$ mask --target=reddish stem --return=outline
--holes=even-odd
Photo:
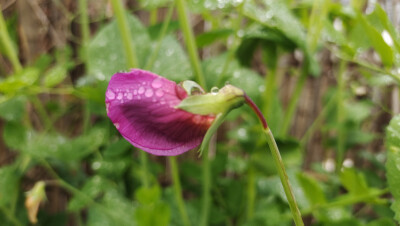
[[[264,129],[267,129],[268,127],[267,123],[263,115],[260,110],[257,106],[245,92],[244,97],[246,102],[253,110],[257,115],[260,120],[262,124]]]

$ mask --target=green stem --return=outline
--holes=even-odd
[[[118,0],[111,0],[111,2],[117,21],[123,44],[127,61],[127,68],[136,68],[139,66],[136,54],[132,40],[130,30],[122,4],[122,1]],[[142,184],[146,187],[149,185],[147,175],[148,177],[147,168],[147,155],[144,151],[140,151],[140,158],[142,166],[143,172],[142,180]]]
[[[173,13],[174,8],[174,4],[171,4],[171,5],[168,10],[166,17],[164,18],[164,22],[159,36],[157,42],[156,46],[152,52],[146,64],[145,69],[150,70],[153,66],[153,65],[156,60],[159,53],[160,47],[161,49],[162,40],[167,32]]]
[[[157,23],[158,11],[157,9],[154,9],[150,11],[149,19],[150,25],[155,25]]]
[[[118,26],[121,36],[124,48],[127,61],[127,64],[128,68],[137,68],[138,66],[138,62],[134,46],[132,43],[132,39],[126,16],[122,5],[122,1],[120,0],[111,0],[111,4],[115,14]]]
[[[336,171],[339,173],[341,169],[342,163],[344,158],[345,150],[345,133],[344,120],[345,116],[344,107],[344,81],[343,77],[345,72],[346,63],[345,61],[341,61],[339,66],[339,70],[337,76],[337,128],[338,132],[337,141],[337,156]]]
[[[255,200],[256,198],[255,177],[255,170],[253,166],[251,165],[250,165],[248,170],[247,181],[247,220],[250,221],[253,217]]]
[[[82,59],[85,63],[88,58],[87,48],[87,44],[89,41],[90,32],[89,23],[88,11],[87,4],[87,0],[79,0],[80,21],[80,25],[82,38]]]
[[[175,3],[176,3],[179,20],[181,29],[182,30],[189,56],[192,68],[193,68],[197,82],[205,89],[207,89],[206,84],[206,83],[201,67],[196,44],[193,32],[189,23],[189,18],[186,9],[185,1],[183,0],[176,0]]]
[[[168,157],[171,168],[171,170],[173,182],[173,186],[176,200],[183,224],[186,226],[190,226],[190,223],[189,218],[187,214],[183,198],[182,197],[182,193],[179,175],[178,165],[175,156],[170,156],[169,159]]]
[[[329,99],[328,103],[324,106],[322,110],[317,117],[309,127],[306,132],[303,136],[300,141],[300,146],[303,147],[304,147],[306,143],[310,138],[312,135],[322,122],[322,121],[327,113],[330,111],[336,102],[336,95],[335,95]]]
[[[309,63],[306,57],[305,59],[302,66],[301,74],[296,84],[295,89],[292,95],[285,113],[280,134],[282,136],[286,136],[290,127],[294,114],[295,114],[299,99],[301,95],[302,90],[303,90],[306,79],[308,75],[308,67]]]
[[[200,61],[197,48],[195,41],[193,32],[189,23],[188,12],[187,14],[186,9],[185,0],[176,0],[175,3],[177,7],[178,16],[180,24],[181,30],[182,30],[190,60],[192,68],[194,72],[197,81],[203,88],[207,90],[206,81],[201,68]],[[200,221],[200,225],[204,226],[208,226],[208,220],[210,203],[211,199],[210,192],[211,184],[210,165],[208,153],[208,148],[204,148],[203,159],[202,163],[203,179],[203,197],[202,212]]]
[[[280,178],[282,184],[293,216],[295,224],[298,226],[304,225],[301,215],[301,214],[298,207],[291,187],[289,181],[287,174],[285,170],[283,162],[277,145],[273,135],[270,129],[268,128],[263,129],[267,139],[267,141],[269,146]]]
[[[287,199],[291,210],[294,221],[297,226],[303,226],[304,224],[291,187],[279,150],[273,135],[271,131],[267,125],[266,121],[264,117],[259,109],[251,99],[245,94],[244,97],[247,104],[252,108],[259,118],[262,124],[270,150],[274,161]]]
[[[142,167],[143,172],[142,175],[142,185],[145,187],[149,187],[148,172],[147,173],[148,168],[147,166],[148,161],[148,157],[146,152],[142,151],[140,151],[140,160]]]
[[[200,226],[207,226],[208,224],[209,212],[210,208],[211,194],[210,196],[211,188],[211,179],[210,162],[208,154],[209,147],[205,147],[202,154],[203,178],[202,177],[203,183],[203,190],[202,209],[200,221]]]
[[[3,15],[1,9],[0,12],[0,39],[2,42],[4,49],[5,53],[8,57],[12,64],[14,69],[14,72],[18,72],[22,70],[22,67],[20,62],[18,58],[17,51],[16,51],[9,35]]]

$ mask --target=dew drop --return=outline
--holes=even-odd
[[[122,93],[118,93],[117,98],[119,100],[121,100],[123,98],[123,94]]]
[[[161,89],[158,89],[158,91],[157,89],[155,93],[157,97],[161,97],[165,94],[164,93]]]
[[[118,123],[114,123],[114,125],[118,130],[120,128],[120,124]]]
[[[128,93],[127,95],[127,99],[130,100],[132,100],[133,96],[133,94],[132,93]]]
[[[145,91],[144,87],[140,87],[138,90],[138,94],[143,94]]]
[[[152,84],[151,84],[153,88],[155,88],[156,89],[161,87],[162,85],[162,79],[160,78],[156,78],[158,79],[153,80]]]
[[[133,90],[133,95],[136,95],[137,94],[137,90],[135,90],[137,89]]]
[[[153,90],[151,89],[147,89],[144,95],[147,97],[152,97],[153,95]]]
[[[212,87],[211,90],[212,95],[213,94],[217,94],[219,91],[220,90],[216,87]]]
[[[113,91],[109,90],[108,90],[106,94],[106,97],[111,100],[115,99],[115,93]]]

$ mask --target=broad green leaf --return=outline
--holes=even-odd
[[[90,154],[98,149],[101,144],[103,144],[105,136],[105,130],[98,128],[93,128],[88,134],[82,135],[74,139],[70,139],[60,134],[32,134],[29,138],[29,142],[24,146],[23,151],[26,153],[36,157],[43,158],[55,158],[64,161],[74,161],[79,160]]]
[[[206,32],[201,34],[196,37],[196,42],[198,47],[201,48],[205,46],[207,46],[213,43],[218,40],[227,38],[228,37],[234,33],[234,30],[230,29],[216,29],[218,30],[214,30]]]
[[[8,121],[16,121],[21,120],[25,112],[26,104],[26,98],[22,96],[17,96],[15,97],[7,100],[7,101],[0,103],[0,117]]]
[[[394,198],[394,202],[391,207],[395,214],[395,219],[400,223],[400,115],[396,115],[390,122],[390,123],[386,130],[386,136],[385,143],[387,150],[386,176],[388,181],[390,191]]]
[[[99,31],[88,46],[88,74],[100,80],[109,80],[113,74],[119,71],[128,70],[124,47],[123,46],[122,41],[118,27],[117,22],[114,20]],[[132,41],[135,47],[137,57],[139,60],[139,67],[143,67],[150,51],[150,39],[145,28],[137,18],[131,15],[130,14],[127,18],[128,25],[131,33]]]
[[[169,79],[178,82],[189,79],[193,78],[192,72],[191,68],[190,63],[184,51],[181,46],[178,42],[174,37],[169,35],[162,40],[160,49],[156,58],[152,65],[151,70],[153,72]]]
[[[321,204],[325,204],[326,200],[325,195],[322,189],[316,180],[310,176],[304,173],[297,173],[297,178],[307,199],[311,205],[311,207],[314,206]]]
[[[52,87],[59,84],[60,83],[66,78],[67,74],[67,70],[65,66],[66,65],[57,65],[49,70],[45,75],[43,82],[44,86],[48,87]]]
[[[315,0],[313,3],[312,9],[308,26],[307,40],[308,48],[309,46],[311,52],[314,52],[317,48],[318,42],[320,39],[321,33],[326,20],[330,5],[330,1],[324,0]]]
[[[25,147],[28,133],[27,128],[24,127],[21,123],[21,122],[10,121],[5,124],[5,126],[3,130],[3,138],[5,142],[6,145],[11,148],[16,150],[20,150]]]
[[[17,173],[15,165],[10,165],[8,166],[2,166],[0,169],[0,207],[4,207],[11,204],[18,194],[19,190],[19,174]]]
[[[361,172],[357,172],[354,168],[344,168],[340,175],[340,178],[341,182],[348,192],[357,195],[363,195],[368,193],[368,186],[366,182],[365,178]]]

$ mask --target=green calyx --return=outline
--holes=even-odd
[[[225,113],[235,108],[239,107],[243,104],[245,100],[244,95],[245,95],[244,91],[238,88],[231,85],[227,85],[222,88],[218,90],[213,88],[211,92],[205,94],[188,92],[189,96],[182,101],[176,108],[178,108],[195,114],[206,115],[212,114],[215,115],[222,113]]]

